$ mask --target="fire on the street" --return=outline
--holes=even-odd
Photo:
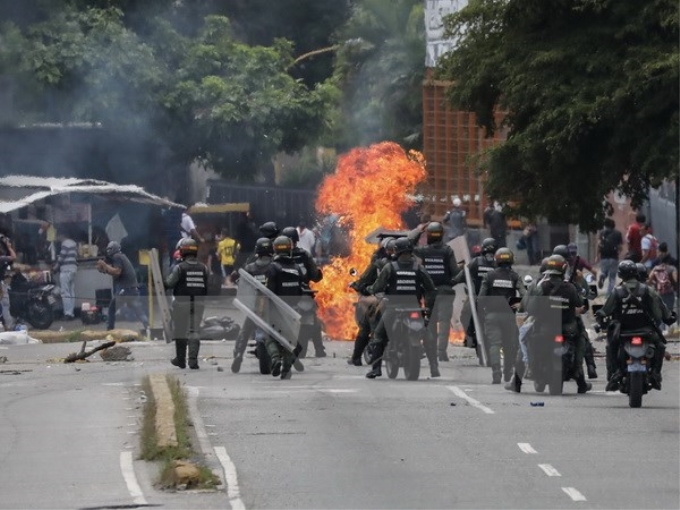
[[[316,211],[321,214],[340,214],[342,224],[348,227],[351,252],[346,258],[335,258],[323,269],[325,278],[314,286],[320,317],[325,324],[326,332],[333,339],[353,340],[357,330],[354,318],[354,305],[357,295],[347,287],[353,279],[349,272],[352,267],[361,272],[367,266],[377,246],[365,242],[366,236],[380,226],[390,230],[405,228],[400,215],[413,204],[408,194],[413,194],[416,186],[426,177],[424,157],[420,153],[412,151],[407,154],[399,145],[391,142],[383,142],[364,148],[355,148],[340,157],[335,173],[327,177],[322,184],[316,203]]]

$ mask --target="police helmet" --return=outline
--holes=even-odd
[[[648,277],[648,272],[647,268],[644,264],[640,263],[636,263],[637,275],[638,280],[641,282],[646,282]]]
[[[261,225],[259,228],[260,233],[265,237],[270,239],[274,239],[279,235],[280,231],[275,222],[270,221]]]
[[[542,259],[539,269],[539,271],[542,275],[547,269],[547,267],[548,257],[546,257]]]
[[[273,242],[273,251],[275,255],[279,255],[291,257],[292,255],[293,245],[293,241],[288,237],[282,235],[277,237]]]
[[[623,280],[638,279],[638,271],[636,265],[636,263],[631,260],[626,259],[619,263],[617,273],[619,277]]]
[[[426,230],[427,242],[430,243],[436,243],[441,241],[443,237],[444,229],[442,224],[438,222],[431,222],[427,225]]]
[[[570,257],[570,253],[569,249],[567,245],[561,244],[556,246],[555,246],[552,253],[554,255],[558,255],[562,256],[567,261]]]
[[[264,256],[273,255],[273,248],[272,241],[268,238],[264,237],[257,239],[255,246],[255,252],[257,255]]]
[[[296,228],[292,226],[288,226],[281,230],[281,235],[290,238],[293,242],[294,243],[298,243],[299,241],[299,234],[297,228]]]
[[[115,241],[110,241],[112,242],[109,242],[106,248],[106,255],[110,257],[117,253],[121,252],[121,244]]]
[[[198,246],[197,242],[193,239],[189,238],[185,238],[180,241],[179,246],[180,255],[183,259],[188,256],[196,256],[198,252]]]
[[[380,248],[385,249],[383,250],[387,251],[390,241],[394,241],[395,239],[392,237],[386,237],[381,241],[380,245]]]
[[[528,274],[523,277],[523,279],[524,285],[528,287],[528,286],[532,284],[534,280],[532,276]]]
[[[481,253],[484,254],[495,254],[497,249],[497,245],[495,239],[491,238],[485,238],[482,243],[481,248]]]
[[[406,237],[402,237],[395,240],[394,245],[394,253],[398,256],[404,253],[409,253],[413,251],[413,246],[410,240]]]
[[[389,238],[386,244],[385,248],[388,255],[394,255],[395,251],[396,238]]]
[[[545,269],[544,273],[547,275],[553,275],[564,276],[567,268],[568,264],[564,257],[558,254],[554,254],[549,257],[545,260]]]
[[[514,255],[512,251],[508,248],[503,247],[497,250],[494,255],[494,260],[498,266],[511,266],[514,262]]]

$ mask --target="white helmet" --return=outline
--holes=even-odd
[[[455,207],[459,207],[463,204],[462,203],[460,199],[461,198],[456,197],[453,200],[453,206]]]
[[[528,274],[523,277],[523,281],[526,287],[533,283],[534,280],[532,276]]]

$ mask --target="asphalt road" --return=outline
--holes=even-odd
[[[0,350],[9,360],[0,366],[0,458],[4,470],[0,480],[0,508],[118,508],[150,505],[171,508],[680,508],[679,362],[666,363],[664,390],[646,395],[641,409],[630,409],[624,395],[604,393],[604,379],[596,379],[593,394],[577,395],[574,382],[567,383],[562,398],[531,392],[516,395],[490,384],[490,369],[479,367],[469,350],[453,346],[454,360],[442,364],[442,378],[429,381],[425,365],[419,382],[363,378],[367,368],[350,367],[344,362],[352,344],[335,342],[328,344],[329,358],[306,360],[306,370],[287,381],[258,374],[255,358],[245,359],[240,375],[230,373],[232,342],[204,342],[200,371],[180,370],[170,366],[171,347],[161,342],[130,344],[136,361],[106,363],[95,357],[92,362],[75,366],[51,363],[49,358],[62,357],[79,347],[73,344],[10,346]],[[138,385],[145,374],[168,371],[177,375],[190,391],[197,448],[205,449],[209,465],[221,470],[228,483],[225,491],[208,494],[165,493],[154,488],[155,467],[136,459],[142,396]],[[529,405],[541,401],[543,408]]]

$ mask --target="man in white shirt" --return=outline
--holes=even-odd
[[[198,242],[203,244],[204,240],[197,231],[195,224],[185,208],[182,214],[180,225],[180,234],[182,239],[192,238]]]
[[[650,231],[652,229],[648,223],[640,227],[642,257],[641,261],[649,271],[656,264],[657,254],[657,247],[658,243],[656,239]]]
[[[316,242],[316,238],[314,234],[311,230],[307,229],[304,221],[300,221],[297,228],[299,236],[299,240],[297,246],[307,251],[310,255],[314,256],[314,249]]]

